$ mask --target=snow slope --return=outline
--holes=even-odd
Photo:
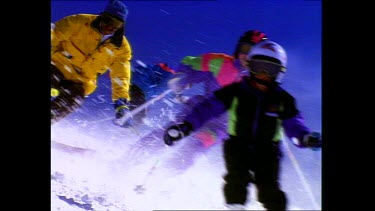
[[[192,136],[186,138],[178,142],[172,147],[165,145],[161,138],[162,131],[161,126],[156,124],[152,126],[145,124],[138,125],[133,128],[121,128],[111,122],[109,112],[102,117],[103,121],[87,121],[84,115],[91,114],[85,109],[92,109],[88,106],[84,106],[75,113],[51,127],[51,210],[135,210],[140,211],[163,210],[221,210],[225,209],[223,196],[221,188],[223,184],[224,164],[222,159],[221,142],[216,143],[210,147],[206,147]],[[304,149],[298,149],[284,140],[283,150],[285,154],[283,162],[282,185],[290,200],[290,209],[301,210],[321,209],[320,176],[316,173],[321,171],[321,152]],[[250,186],[248,209],[263,210],[262,206],[257,202],[255,196],[256,190]],[[298,150],[304,154],[294,153]]]

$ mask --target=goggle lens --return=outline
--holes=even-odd
[[[271,62],[264,61],[260,60],[253,59],[248,61],[248,66],[250,70],[251,73],[256,74],[264,74],[274,79],[280,74],[278,73],[283,73],[286,71],[285,67],[282,66],[278,64]]]
[[[109,15],[105,13],[102,16],[101,20],[104,25],[107,26],[111,26],[115,28],[116,29],[118,29],[122,27],[123,23],[123,22],[120,21],[113,17],[112,17]]]

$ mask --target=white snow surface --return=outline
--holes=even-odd
[[[109,120],[91,124],[87,121],[83,121],[75,115],[71,116],[51,126],[51,211],[64,210],[70,211],[79,210],[117,211],[188,210],[227,210],[222,193],[223,177],[225,171],[222,153],[222,142],[218,142],[210,147],[204,147],[201,142],[191,137],[184,138],[172,146],[165,145],[161,138],[152,138],[142,142],[140,138],[150,134],[156,137],[155,128],[144,125],[139,125],[132,128],[122,128],[114,124]],[[320,172],[321,163],[320,156],[321,152],[304,149],[297,149],[286,141],[283,164],[281,183],[284,191],[288,194],[290,210],[321,210],[320,190],[321,180],[320,175],[314,176],[314,172]],[[247,205],[246,210],[265,210],[256,199],[256,189],[250,185]],[[303,150],[302,156],[292,152],[292,150]]]

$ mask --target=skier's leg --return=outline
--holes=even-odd
[[[58,96],[51,100],[51,122],[52,124],[60,120],[81,106],[84,98],[84,90],[82,84],[69,81],[63,79],[63,77],[61,73],[55,66],[51,66],[51,87],[57,89],[59,92]]]
[[[253,180],[249,172],[249,168],[248,157],[249,153],[246,147],[237,140],[236,140],[231,137],[231,139],[224,141],[224,156],[227,173],[224,177],[225,182],[223,190],[225,199],[227,204],[240,204],[244,205],[247,200],[247,195],[248,193],[247,188],[248,184]]]
[[[278,144],[274,143],[273,147],[266,150],[259,150],[257,157],[257,161],[255,168],[255,182],[258,192],[258,199],[264,206],[268,211],[286,211],[287,201],[286,195],[280,188],[279,180],[280,166],[280,149],[278,148]]]

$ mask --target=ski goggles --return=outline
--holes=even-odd
[[[286,72],[286,68],[280,65],[275,63],[262,60],[252,59],[248,61],[248,66],[252,74],[264,74],[274,79],[276,79],[279,75],[280,73],[284,74]]]
[[[103,13],[101,16],[101,20],[102,24],[107,27],[110,26],[117,30],[118,29],[122,27],[124,23],[121,21],[117,19],[106,13]]]

